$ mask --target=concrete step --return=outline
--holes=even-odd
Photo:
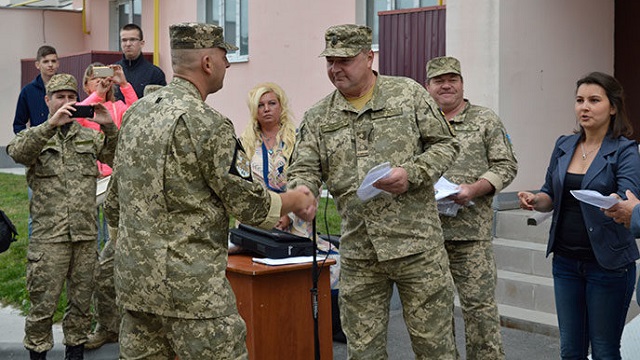
[[[503,326],[549,335],[553,335],[553,326],[557,327],[557,323],[550,322],[550,317],[555,319],[556,309],[553,282],[552,278],[503,270],[498,270],[498,279],[496,289],[496,300],[499,306]],[[634,293],[625,322],[628,322],[640,314],[640,310]]]
[[[506,305],[523,309],[537,311],[550,314],[555,314],[555,305],[553,283],[552,278],[503,270],[498,270],[498,279],[496,289],[496,301],[500,304]]]
[[[497,268],[503,270],[525,274],[541,276],[550,278],[552,277],[551,266],[551,257],[546,258],[546,245],[535,242],[524,241],[499,238],[494,238],[493,244]]]
[[[533,212],[519,209],[509,210],[499,211],[495,213],[494,226],[494,236],[498,238],[511,239],[515,239],[543,244],[547,243],[551,220],[548,219],[535,226],[527,225],[529,219],[533,216],[541,215],[541,213]]]
[[[504,327],[517,329],[533,333],[556,337],[559,336],[559,333],[556,315],[540,311],[530,310],[503,304],[498,304],[499,314],[500,312],[501,325]]]

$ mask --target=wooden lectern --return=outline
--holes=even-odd
[[[227,276],[235,293],[238,309],[247,326],[247,346],[250,360],[295,359],[310,360],[314,359],[314,325],[311,300],[312,276],[312,263],[290,265],[272,266],[253,263],[251,255],[242,255],[230,255],[228,259]],[[318,283],[318,316],[321,360],[333,360],[331,312],[331,294],[329,276],[329,265],[334,265],[336,260],[330,259],[323,263],[324,256],[318,258],[320,275]]]

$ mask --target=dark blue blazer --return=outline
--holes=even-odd
[[[597,191],[604,195],[616,193],[626,200],[625,192],[628,188],[636,195],[640,193],[640,158],[637,142],[621,137],[613,139],[607,135],[604,139],[600,148],[583,179],[581,188]],[[612,218],[605,216],[603,212],[595,206],[580,202],[584,222],[595,257],[601,266],[608,269],[616,269],[626,265],[638,259],[640,255],[633,235],[623,225],[615,223]],[[553,201],[554,210],[547,249],[547,257],[552,250],[557,230],[558,219],[563,215],[560,210],[562,205],[562,195],[565,178],[570,162],[579,140],[579,134],[561,136],[557,141],[551,157],[544,184],[541,191],[548,194]]]
[[[14,133],[17,134],[21,131],[27,128],[27,122],[32,127],[38,126],[48,119],[49,109],[45,101],[46,90],[45,89],[45,85],[40,74],[38,74],[36,78],[22,89],[19,95],[14,118],[13,127]]]

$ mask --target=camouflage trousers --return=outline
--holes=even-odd
[[[465,327],[466,349],[467,359],[471,360],[478,359],[489,360],[505,358],[500,329],[500,321],[498,309],[495,299],[495,293],[497,277],[495,258],[491,241],[445,241],[445,245],[449,259],[451,272],[456,286],[462,310]]]
[[[386,349],[390,302],[394,282],[398,289],[403,308],[403,316],[411,338],[412,347],[417,360],[434,359],[440,360],[455,359],[455,345],[451,319],[453,315],[453,284],[444,247],[437,247],[436,249],[398,259],[381,262],[374,260],[360,260],[341,257],[341,267],[339,301],[342,326],[347,338],[348,359],[376,360],[387,359]]]
[[[26,348],[38,352],[49,351],[53,346],[52,322],[63,287],[66,281],[67,296],[68,302],[62,325],[64,333],[64,344],[72,346],[85,343],[91,326],[90,302],[93,289],[92,276],[97,260],[97,253],[94,239],[88,241],[53,243],[44,243],[30,242],[28,246],[26,282],[31,304],[25,323],[25,335],[23,343]]]
[[[96,321],[100,326],[103,329],[116,334],[119,332],[120,318],[120,312],[116,304],[116,294],[114,280],[114,262],[115,248],[112,240],[108,240],[100,254],[99,261],[94,274],[94,279],[95,285],[93,297],[94,303],[95,317]],[[113,236],[109,239],[115,239]]]
[[[131,311],[125,309],[122,313],[122,319],[120,333],[120,359],[174,360],[177,354],[180,360],[211,359],[224,360],[249,359],[245,343],[246,327],[244,322],[238,313],[211,319],[186,319],[166,317],[144,312]]]

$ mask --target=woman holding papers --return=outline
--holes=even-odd
[[[640,158],[636,142],[627,139],[633,131],[626,114],[623,89],[616,79],[606,74],[594,72],[578,80],[575,101],[575,113],[579,128],[574,135],[562,136],[556,142],[547,171],[545,182],[539,193],[522,192],[518,193],[521,208],[545,212],[554,211],[546,255],[553,252],[553,267],[554,287],[561,344],[561,358],[566,359],[587,359],[590,344],[593,359],[620,359],[620,340],[633,291],[636,271],[635,262],[640,256],[633,236],[626,228],[604,215],[600,208],[577,200],[569,191],[574,190],[594,190],[602,194],[626,198],[625,190],[629,189],[637,195],[640,191]]]
[[[251,120],[240,139],[247,155],[252,155],[251,166],[254,178],[259,179],[270,190],[277,192],[282,192],[286,190],[286,170],[294,146],[296,133],[293,117],[289,108],[287,96],[282,88],[274,83],[264,83],[256,85],[249,93],[247,101],[251,116]],[[293,213],[281,218],[276,228],[293,233],[300,236],[309,237],[312,231],[310,223],[298,218]]]

